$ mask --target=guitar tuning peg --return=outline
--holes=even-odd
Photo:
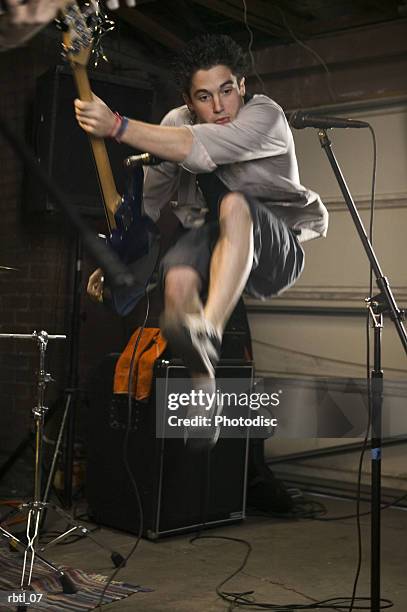
[[[87,27],[92,29],[96,26],[97,20],[94,14],[89,14],[86,19],[86,23]]]
[[[62,32],[66,32],[69,30],[69,26],[68,25],[64,19],[56,19],[55,22],[56,28]]]
[[[107,0],[106,5],[109,10],[117,10],[119,7],[119,0]]]
[[[120,4],[119,0],[106,0],[106,5],[109,10],[116,10],[119,8]],[[136,0],[126,0],[125,2],[126,6],[132,8],[136,6]]]

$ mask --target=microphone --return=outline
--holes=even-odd
[[[296,129],[301,129],[309,127],[326,129],[335,128],[364,128],[369,127],[369,124],[363,121],[356,120],[352,119],[332,117],[311,114],[298,110],[291,114],[289,121],[289,124]]]
[[[126,168],[138,167],[142,166],[151,166],[158,165],[164,161],[164,160],[158,157],[152,155],[148,153],[141,153],[143,154],[134,155],[126,158],[123,163]]]

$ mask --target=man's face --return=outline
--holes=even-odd
[[[191,111],[195,113],[199,123],[214,123],[222,125],[234,120],[243,104],[243,97],[245,93],[244,77],[238,82],[236,77],[227,66],[222,65],[218,65],[206,70],[198,70],[193,76],[189,96],[184,96],[185,101]]]

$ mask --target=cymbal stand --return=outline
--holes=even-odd
[[[36,547],[39,534],[39,524],[44,505],[41,500],[41,477],[44,423],[44,416],[47,409],[44,404],[45,388],[51,378],[50,374],[45,371],[45,352],[49,340],[66,340],[66,335],[49,335],[44,331],[38,333],[34,330],[33,334],[0,334],[0,338],[6,338],[22,340],[33,339],[37,341],[39,352],[39,368],[37,378],[37,403],[32,411],[34,419],[35,433],[35,456],[34,489],[33,500],[20,506],[18,510],[28,509],[28,513],[26,529],[26,544],[18,538],[0,526],[0,535],[9,540],[11,546],[16,546],[24,551],[22,572],[20,584],[21,589],[30,588],[34,561],[36,556],[47,566],[58,574],[64,592],[73,593],[77,590],[67,575],[36,552]]]
[[[78,590],[69,577],[62,570],[51,563],[37,552],[41,518],[45,509],[53,510],[67,521],[71,526],[67,531],[51,541],[46,546],[39,549],[41,552],[51,545],[73,533],[74,531],[79,530],[79,535],[90,537],[93,541],[104,549],[109,550],[92,536],[87,528],[77,522],[66,512],[56,505],[42,500],[42,480],[41,476],[44,427],[44,418],[47,408],[44,404],[46,386],[52,379],[50,374],[45,371],[45,353],[49,340],[66,340],[66,335],[50,335],[45,331],[38,332],[35,331],[31,334],[0,334],[0,338],[5,338],[23,340],[36,340],[39,351],[39,368],[37,378],[37,402],[32,411],[35,425],[35,456],[34,489],[33,500],[18,507],[17,511],[28,510],[26,530],[26,543],[21,540],[0,526],[0,535],[7,539],[11,547],[16,547],[23,551],[23,565],[20,586],[21,590],[30,588],[34,563],[36,557],[57,574],[64,593],[74,593]],[[123,563],[123,558],[118,553],[112,552],[111,557],[113,562],[116,567]]]

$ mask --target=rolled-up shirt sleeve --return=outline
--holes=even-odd
[[[259,95],[242,108],[235,120],[225,125],[209,124],[210,123],[185,126],[192,132],[193,142],[191,150],[181,164],[184,169],[194,173],[202,173],[215,171],[218,166],[279,155],[286,153],[288,144],[288,126],[282,109],[267,97]]]
[[[165,161],[157,166],[153,166],[145,168],[145,174],[143,190],[143,212],[147,215],[155,222],[159,219],[161,209],[167,204],[177,191],[179,183],[179,165],[174,162]],[[167,126],[172,126],[183,125],[182,118],[180,121],[178,109],[174,109],[166,114],[162,120],[160,125]]]

